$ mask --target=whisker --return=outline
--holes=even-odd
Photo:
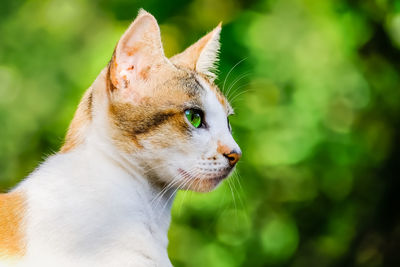
[[[181,204],[179,210],[179,214],[180,212],[186,197],[186,195],[188,192],[190,190],[191,195],[193,191],[191,190],[190,189],[192,186],[196,181],[196,179],[191,179],[192,181],[188,186],[189,190],[185,190],[184,195],[182,199]],[[197,169],[195,173],[191,173],[189,174],[193,176],[194,177],[195,177],[200,173]]]
[[[248,91],[253,91],[250,89],[248,90],[246,90],[241,92],[233,98],[230,102],[233,104],[235,99],[237,99],[237,98],[245,93],[250,92]]]
[[[239,203],[244,210],[244,203],[242,199],[241,195],[243,192],[243,190],[240,192],[237,187],[236,188],[235,182],[239,182],[238,179],[238,171],[236,170],[235,170],[232,179],[233,177],[232,181],[232,185],[234,190],[236,190],[239,202]]]
[[[255,85],[260,84],[262,83],[258,81],[251,81],[249,82],[244,84],[239,86],[239,87],[233,90],[231,94],[227,97],[229,101],[232,105],[233,103],[233,102],[238,95],[235,95],[236,91],[237,92],[242,88],[250,85],[251,86],[250,89],[245,90],[244,92],[255,92]],[[242,92],[238,93],[241,94]]]
[[[236,201],[233,189],[232,188],[230,179],[226,180],[228,181],[229,189],[230,187],[232,197],[233,199],[235,210],[237,213],[237,208]]]
[[[234,80],[235,81],[231,84],[226,93],[227,98],[229,99],[230,95],[229,95],[231,90],[235,85],[237,83],[244,78],[248,76],[253,73],[249,72],[246,72],[242,74]]]
[[[242,62],[248,58],[247,56],[246,58],[244,58],[235,64],[230,70],[224,80],[222,91],[224,92],[225,88],[225,85],[228,78],[231,72]]]
[[[235,95],[235,94],[240,92],[240,90],[241,88],[249,86],[251,83],[252,82],[247,82],[249,83],[246,83],[237,87],[236,89],[232,90],[232,92],[229,97],[231,98],[236,96]],[[253,90],[251,89],[246,89],[249,90]]]
[[[239,172],[235,170],[235,179],[238,183],[241,189],[241,194],[244,194],[244,191],[242,186],[241,185],[240,181],[241,177]],[[242,208],[242,210],[246,213],[244,214],[249,215],[249,213],[247,205],[245,205],[243,200],[240,198],[239,198],[241,202]],[[249,219],[249,216],[245,216],[245,217],[248,223]]]
[[[188,179],[187,178],[187,182],[186,180],[182,185],[182,183],[177,186],[177,187],[169,197],[165,203],[162,209],[162,212],[159,214],[162,214],[163,213],[165,209],[172,197],[173,196],[175,195],[178,190],[185,187],[188,183],[189,182],[192,180]],[[192,168],[188,171],[186,172],[190,173],[194,168]]]
[[[166,186],[163,190],[159,192],[155,198],[151,201],[151,204],[155,203],[154,208],[158,207],[158,206],[162,200],[165,194],[167,194],[168,191],[173,188],[173,186],[177,184],[179,182],[178,178],[177,180],[173,181]]]
[[[180,182],[180,174],[176,174],[171,180],[171,182],[170,182],[155,196],[151,202],[152,205],[155,201],[157,201],[155,207],[157,207],[162,198],[166,192],[178,183]]]

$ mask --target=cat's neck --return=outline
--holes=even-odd
[[[143,167],[130,155],[125,154],[117,150],[106,140],[102,140],[102,137],[96,134],[89,134],[87,142],[82,146],[80,153],[85,153],[89,159],[91,155],[95,155],[100,158],[99,164],[106,165],[109,172],[114,174],[111,181],[117,184],[121,179],[121,186],[128,186],[128,183],[131,184],[133,190],[142,203],[146,205],[152,211],[148,213],[156,222],[159,221],[163,223],[168,220],[167,230],[169,225],[169,221],[172,204],[176,194],[176,190],[173,188],[166,190],[166,187],[154,181],[154,177],[150,177],[151,169],[146,169]],[[130,180],[125,184],[126,180]]]
[[[66,142],[59,154],[71,157],[76,157],[91,164],[90,169],[94,173],[90,175],[105,179],[112,183],[114,187],[119,185],[129,191],[129,187],[132,187],[130,194],[135,195],[139,201],[149,209],[148,216],[153,217],[150,219],[160,222],[162,227],[167,231],[169,225],[170,211],[176,191],[172,189],[166,190],[153,179],[149,179],[150,174],[149,169],[144,169],[133,156],[125,154],[112,145],[108,136],[109,130],[108,118],[107,75],[107,67],[100,74],[92,85],[87,91],[80,104],[72,122],[66,138]],[[104,169],[104,172],[99,172],[97,168]],[[92,162],[94,157],[97,162]],[[111,178],[105,176],[112,176],[112,180]],[[168,222],[166,226],[164,222]]]

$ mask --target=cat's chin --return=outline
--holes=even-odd
[[[228,177],[231,171],[224,171],[220,173],[215,174],[214,176],[210,176],[204,177],[195,176],[186,171],[182,169],[178,169],[178,171],[181,176],[184,180],[183,184],[187,184],[181,189],[188,190],[190,190],[198,192],[207,192],[211,191],[217,187],[222,181]]]

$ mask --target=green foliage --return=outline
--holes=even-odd
[[[400,124],[400,1],[378,0],[336,0],[322,1],[300,0],[190,0],[151,1],[117,0],[44,0],[2,0],[0,11],[0,188],[3,192],[13,186],[35,168],[45,156],[57,151],[81,96],[110,58],[116,42],[142,6],[158,18],[167,55],[172,56],[223,21],[221,63],[218,83],[232,102],[237,114],[230,119],[234,134],[243,151],[243,157],[233,178],[226,181],[215,191],[207,194],[180,192],[173,208],[169,253],[175,266],[389,266],[400,266],[398,252],[400,245],[399,194],[395,191],[399,188]]]

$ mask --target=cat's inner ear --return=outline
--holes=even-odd
[[[147,80],[153,68],[166,60],[162,46],[160,31],[157,21],[152,15],[142,9],[138,16],[122,36],[117,45],[109,67],[110,69],[110,79],[114,88],[126,88],[132,83],[138,80]]]
[[[178,54],[171,58],[171,62],[179,66],[183,66],[196,71],[203,74],[207,75],[210,79],[214,80],[216,76],[215,73],[216,69],[216,65],[218,62],[218,55],[220,47],[220,41],[219,43],[221,28],[221,22],[215,29],[203,37],[184,51],[182,53]]]

